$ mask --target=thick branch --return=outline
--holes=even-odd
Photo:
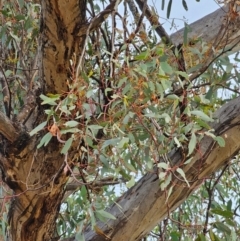
[[[145,6],[145,10],[146,16],[152,26],[156,28],[155,29],[156,33],[160,36],[163,42],[169,45],[173,45],[172,44],[171,40],[169,36],[165,30],[160,23],[156,14],[153,14],[148,6]],[[136,1],[138,5],[141,10],[142,12],[144,8],[145,3],[146,4],[144,0],[134,0]]]
[[[236,52],[240,50],[240,44],[235,45],[240,39],[240,22],[239,13],[240,9],[239,5],[236,9],[236,12],[232,13],[233,9],[229,9],[229,6],[225,6],[220,8],[214,12],[208,15],[189,25],[191,32],[188,33],[188,38],[196,40],[198,38],[207,43],[211,46],[211,45],[217,50],[224,48],[231,48],[231,46],[236,45],[231,51]],[[183,44],[184,28],[169,36],[175,45]],[[236,14],[233,18],[232,14]]]
[[[78,33],[78,36],[82,36],[86,33],[90,26],[90,32],[96,29],[101,26],[101,25],[112,12],[117,10],[118,5],[119,5],[122,0],[113,0],[108,6],[95,17],[93,19],[91,23],[87,24],[83,27],[82,31]]]
[[[106,223],[97,222],[97,226],[102,232],[113,241],[130,241],[139,240],[147,234],[157,223],[165,218],[168,214],[182,203],[195,189],[199,187],[204,179],[224,166],[240,149],[240,98],[237,98],[222,107],[215,115],[216,120],[212,126],[215,130],[215,134],[221,136],[225,139],[226,145],[224,148],[220,148],[210,137],[204,137],[199,145],[199,149],[193,158],[190,164],[182,167],[191,186],[187,187],[186,183],[180,181],[180,178],[174,178],[172,183],[173,187],[172,193],[166,203],[166,192],[160,190],[157,172],[153,173],[149,173],[142,177],[137,184],[117,200],[116,204],[113,205],[107,210],[116,217],[116,220],[110,220]],[[222,48],[230,48],[234,45],[233,52],[240,50],[239,38],[240,34],[240,28],[239,17],[231,18],[229,10],[229,7],[224,7],[189,25],[192,30],[187,37],[195,39],[199,37],[205,42],[219,50]],[[85,237],[87,241],[104,241],[105,237],[95,233],[89,227],[85,232]],[[184,29],[183,29],[170,36],[172,42],[176,45],[183,44]],[[173,151],[170,156],[172,162],[176,164],[183,161],[180,151]],[[75,240],[70,238],[65,240]],[[137,0],[138,3],[143,1]],[[164,31],[162,36],[165,36]]]
[[[172,211],[177,207],[197,188],[201,185],[202,181],[227,163],[233,156],[237,154],[240,149],[240,98],[237,98],[222,107],[215,115],[216,120],[212,126],[216,130],[215,134],[221,136],[225,139],[226,143],[225,147],[221,148],[209,137],[204,137],[200,144],[200,148],[193,158],[191,163],[182,167],[191,186],[187,187],[186,183],[175,177],[172,182],[173,188],[172,193],[166,203],[166,191],[161,191],[159,187],[159,181],[157,173],[149,173],[142,177],[138,183],[132,188],[127,191],[115,204],[110,207],[108,211],[112,213],[116,218],[116,220],[110,220],[105,224],[100,222],[96,225],[113,241],[122,241],[126,240],[130,241],[139,240],[145,236],[158,222],[162,220]],[[86,241],[104,241],[104,237],[93,232],[90,227],[86,231]],[[181,153],[178,150],[169,155],[173,163],[179,163],[183,161]]]
[[[0,133],[7,139],[11,142],[12,142],[16,141],[19,135],[19,133],[13,125],[11,121],[7,117],[6,115],[1,112],[0,113]]]

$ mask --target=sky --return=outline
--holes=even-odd
[[[185,10],[182,4],[182,0],[172,0],[172,4],[170,17],[171,18],[167,19],[167,7],[170,0],[147,0],[148,5],[151,9],[154,8],[159,15],[159,20],[169,35],[184,27],[184,22],[189,24],[217,10],[220,6],[215,2],[218,0],[199,0],[199,2],[196,0],[185,0],[188,7],[188,11]],[[123,13],[123,3],[121,3],[118,9],[120,13]],[[146,24],[146,28],[150,26],[148,21],[146,18],[142,21]],[[161,10],[162,5],[162,1],[165,1],[165,5],[164,10]],[[134,21],[129,9],[128,10],[129,15],[131,20]],[[121,21],[117,21],[117,25],[119,24],[121,27]],[[141,10],[140,13],[141,15]]]
[[[193,22],[197,20],[218,9],[219,7],[215,0],[200,0],[200,3],[195,0],[186,0],[187,5],[188,7],[188,11],[185,10],[182,4],[182,0],[173,0],[171,10],[170,19],[166,19],[166,16],[167,8],[169,0],[165,0],[165,6],[164,11],[161,10],[162,0],[148,0],[148,4],[151,5],[155,6],[160,16],[160,22],[164,23],[163,27],[164,26],[167,32],[171,33],[176,31],[174,29],[170,30],[173,19],[175,24],[178,30],[184,26],[184,22],[185,20],[188,24]]]

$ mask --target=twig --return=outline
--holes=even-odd
[[[3,69],[1,65],[0,64],[0,68],[2,73],[3,79],[1,76],[0,78],[2,86],[3,94],[3,98],[4,102],[5,110],[7,116],[10,117],[11,109],[11,97],[10,90],[7,80],[6,76]]]

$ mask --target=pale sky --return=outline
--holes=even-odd
[[[148,0],[148,4],[150,7],[152,6],[156,9],[158,13],[160,18],[160,22],[168,33],[170,34],[175,32],[183,27],[184,27],[184,21],[188,23],[189,24],[199,19],[216,10],[220,7],[216,2],[215,0],[200,0],[200,3],[195,0],[186,0],[188,7],[188,11],[185,10],[182,4],[182,0],[173,0],[170,17],[170,19],[166,18],[167,14],[166,13],[169,0],[165,0],[165,7],[164,11],[161,10],[162,2],[162,0]],[[121,3],[119,7],[119,12],[123,12],[123,6]],[[146,23],[146,26],[149,26],[148,20],[145,18],[143,22]],[[174,20],[175,28],[170,28],[173,22]],[[130,16],[131,16],[130,12],[128,9]]]
[[[205,16],[210,13],[211,13],[219,8],[219,5],[213,0],[200,0],[200,3],[195,0],[186,0],[188,7],[188,11],[186,11],[182,5],[182,0],[173,0],[170,17],[170,19],[166,19],[167,6],[169,1],[170,0],[165,0],[165,7],[164,11],[161,11],[162,0],[148,0],[149,5],[154,5],[160,15],[160,21],[163,22],[166,29],[168,32],[174,17],[174,22],[177,26],[178,30],[184,26],[184,19],[187,23],[191,23]],[[175,32],[173,29],[170,33]],[[169,22],[169,24],[167,27],[167,22]]]

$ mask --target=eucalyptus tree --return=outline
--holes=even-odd
[[[169,36],[163,26],[156,9],[143,0],[59,1],[52,0],[32,1],[2,0],[1,5],[1,25],[0,30],[1,66],[0,70],[1,90],[0,130],[1,136],[0,163],[2,174],[2,236],[7,240],[99,240],[142,240],[149,234],[160,240],[228,240],[240,234],[237,222],[239,199],[239,161],[235,157],[240,149],[239,120],[239,77],[238,66],[229,60],[228,55],[239,50],[239,1],[225,1],[225,5],[215,12]],[[161,0],[162,7],[167,9],[167,17],[170,17],[172,0],[166,5]],[[115,184],[125,186],[125,193],[116,192]],[[187,8],[187,1],[182,1],[181,7]],[[188,196],[200,187],[199,191]],[[234,61],[239,61],[237,54]]]

